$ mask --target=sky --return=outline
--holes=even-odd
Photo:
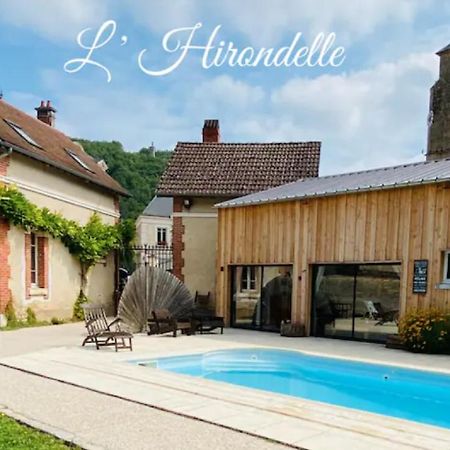
[[[153,144],[159,149],[173,149],[177,141],[199,141],[204,119],[219,119],[222,141],[230,142],[322,141],[320,174],[325,175],[423,160],[426,147],[429,89],[438,77],[439,59],[435,52],[450,42],[450,2],[435,0],[199,0],[0,0],[0,88],[6,101],[31,114],[42,99],[51,100],[57,110],[56,127],[72,137],[122,142],[127,151],[135,151]],[[162,45],[164,35],[174,29],[192,26],[202,24],[192,41],[203,46],[215,27],[220,25],[218,39],[242,49],[249,46],[255,49],[288,46],[297,32],[302,32],[300,45],[311,45],[317,33],[336,33],[336,46],[344,47],[345,59],[340,66],[308,67],[202,67],[200,51],[191,51],[176,69],[164,76],[150,76],[140,69],[137,58],[145,48],[144,65],[158,71],[177,61],[178,53],[165,51]],[[88,51],[77,44],[77,35],[87,27],[83,43],[92,43],[97,31],[106,20],[116,21],[116,31],[108,43],[94,51],[91,58],[108,69],[112,77],[109,83],[104,69],[89,63],[73,74],[64,70],[65,63],[75,58],[85,58]],[[187,37],[187,32],[179,32],[180,41]]]

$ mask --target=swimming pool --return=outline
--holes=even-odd
[[[173,372],[298,397],[410,420],[443,427],[450,428],[450,376],[429,372],[315,356],[292,351],[265,349],[236,349],[183,356],[161,358],[139,364]]]

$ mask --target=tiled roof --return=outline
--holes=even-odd
[[[0,146],[11,148],[15,151],[29,157],[55,167],[111,191],[124,195],[128,195],[127,191],[117,182],[97,165],[96,161],[83,150],[80,145],[74,142],[60,131],[21,111],[1,99],[0,104]],[[33,145],[17,133],[8,122],[19,126],[38,146]],[[76,162],[76,157],[83,163]],[[85,165],[88,169],[82,166]]]
[[[357,172],[315,178],[302,180],[250,195],[224,202],[217,206],[221,207],[229,207],[260,204],[316,197],[328,196],[348,193],[377,190],[441,182],[450,181],[450,159],[428,161]]]
[[[170,196],[183,195],[228,197],[248,194],[306,177],[314,177],[318,175],[320,152],[320,142],[260,143],[195,143],[179,142],[176,147],[168,166],[160,181],[157,195]]]
[[[173,199],[168,197],[159,197],[155,196],[150,202],[144,210],[142,215],[146,216],[169,217],[172,215],[173,209]]]

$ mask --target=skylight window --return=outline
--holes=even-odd
[[[32,145],[39,148],[43,148],[32,138],[18,125],[8,120],[4,119],[7,124],[18,134],[27,142]]]
[[[82,167],[86,170],[90,172],[94,173],[92,169],[83,161],[81,159],[77,154],[70,150],[66,149],[65,149],[68,154]]]

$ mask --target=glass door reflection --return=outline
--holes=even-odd
[[[315,267],[315,279],[313,296],[314,300],[313,312],[314,332],[316,336],[321,336],[352,337],[353,323],[355,271],[355,265],[325,265]]]
[[[292,284],[291,271],[291,266],[237,266],[233,268],[232,309],[232,326],[268,331],[279,331],[282,321],[291,319]]]
[[[258,328],[260,324],[261,294],[261,267],[253,266],[240,266],[234,268],[234,272],[233,283],[234,287],[233,298],[233,325],[246,328]]]
[[[314,278],[312,298],[312,331],[315,336],[350,338],[383,342],[389,334],[396,334],[398,330],[398,325],[400,290],[400,264],[331,264],[314,266]]]
[[[354,338],[368,340],[384,340],[388,334],[396,334],[398,330],[399,302],[400,294],[400,265],[362,265],[358,266],[355,301]]]
[[[267,266],[263,268],[263,285],[261,295],[261,329],[268,331],[280,331],[280,326],[282,321],[287,321],[291,319],[291,307],[292,287],[291,268],[286,266]]]

